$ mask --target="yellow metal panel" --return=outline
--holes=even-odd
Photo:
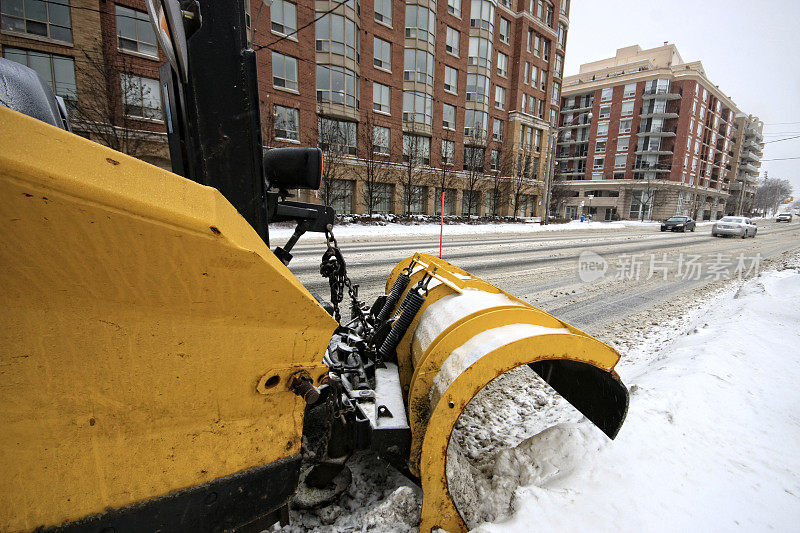
[[[587,363],[610,371],[620,358],[617,353],[604,344],[590,337],[568,333],[557,333],[527,338],[507,344],[479,359],[456,378],[439,399],[431,415],[423,443],[420,466],[422,487],[424,496],[421,517],[420,532],[428,532],[438,527],[454,533],[467,530],[449,492],[445,470],[447,450],[451,434],[460,415],[474,396],[495,378],[521,365],[548,359],[564,359]]]
[[[0,106],[0,287],[0,427],[0,530],[19,530],[54,524],[154,497],[299,453],[304,403],[286,389],[285,376],[294,368],[320,375],[322,356],[336,323],[268,249],[253,230],[220,193]],[[277,390],[262,394],[258,389],[272,373],[281,377]]]

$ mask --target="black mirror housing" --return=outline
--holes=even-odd
[[[299,148],[290,147],[270,149],[266,152],[263,159],[264,177],[268,186],[284,190],[293,189],[303,189],[318,190],[321,184],[323,164],[322,151],[318,148]]]

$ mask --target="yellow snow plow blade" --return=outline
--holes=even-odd
[[[219,192],[0,106],[0,319],[0,531],[15,531],[54,526],[134,504],[143,505],[172,493],[179,504],[200,489],[201,506],[168,513],[194,521],[217,515],[221,529],[229,518],[222,498],[252,488],[250,476],[260,476],[258,487],[282,504],[291,497],[298,472],[305,401],[286,388],[291,375],[304,370],[316,382],[328,373],[321,358],[337,325]],[[231,490],[218,484],[236,474]],[[127,529],[149,529],[143,522]],[[205,521],[198,529],[214,529]]]
[[[600,341],[482,280],[434,256],[418,254],[398,264],[387,282],[387,293],[403,270],[410,274],[412,287],[425,276],[432,276],[425,302],[397,348],[401,382],[406,398],[412,435],[410,470],[420,477],[424,495],[420,530],[427,532],[437,527],[453,532],[467,530],[448,491],[445,464],[450,437],[459,416],[476,394],[497,377],[519,366],[528,365],[552,387],[611,438],[615,437],[626,415],[629,395],[613,369],[620,357],[616,351]]]

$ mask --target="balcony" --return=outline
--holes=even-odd
[[[562,107],[560,111],[563,114],[571,113],[584,112],[591,111],[593,107],[593,102],[586,104],[581,104]]]
[[[749,163],[745,163],[740,165],[740,170],[741,170],[749,175],[753,175],[757,176],[759,172],[757,168],[751,164]]]
[[[635,151],[635,155],[673,155],[673,151],[664,149],[650,150],[652,149],[644,149],[638,150]]]
[[[675,93],[662,89],[658,90],[645,90],[642,96],[643,100],[661,99],[665,99],[669,101],[682,99],[682,95],[679,93]]]
[[[563,139],[559,141],[558,142],[559,145],[570,145],[575,144],[588,143],[589,141],[588,137],[584,139]]]
[[[577,176],[584,175],[586,172],[585,168],[584,170],[571,170],[559,171],[559,175],[564,176]]]
[[[559,161],[568,161],[572,160],[585,159],[587,156],[587,152],[582,152],[584,153],[573,154],[571,155],[561,156],[556,159]]]
[[[672,164],[662,164],[650,165],[646,163],[642,163],[637,165],[634,165],[633,169],[635,173],[647,172],[666,173],[670,173]]]
[[[676,137],[677,127],[671,129],[665,130],[650,130],[645,127],[639,127],[638,132],[641,136],[647,136],[667,138],[668,137]]]
[[[640,119],[654,118],[673,119],[680,117],[677,112],[671,111],[666,110],[662,112],[659,112],[651,110],[643,110],[642,114],[639,115]]]

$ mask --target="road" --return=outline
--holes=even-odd
[[[700,225],[694,233],[660,233],[657,227],[637,227],[493,235],[476,235],[445,238],[443,258],[566,321],[590,333],[600,335],[611,323],[681,297],[727,278],[749,275],[790,251],[800,251],[800,223],[777,223],[767,220],[758,222],[758,236],[749,239],[715,238],[710,235],[710,225]],[[438,239],[402,238],[375,238],[371,240],[363,238],[340,242],[351,279],[360,286],[360,298],[370,303],[383,292],[386,278],[396,263],[416,252],[438,254]],[[327,283],[319,274],[319,261],[324,248],[321,244],[301,244],[296,247],[290,268],[310,290],[327,299],[329,294]],[[605,276],[590,280],[579,276],[579,262],[584,252],[592,252],[591,259],[599,265],[606,264]]]

